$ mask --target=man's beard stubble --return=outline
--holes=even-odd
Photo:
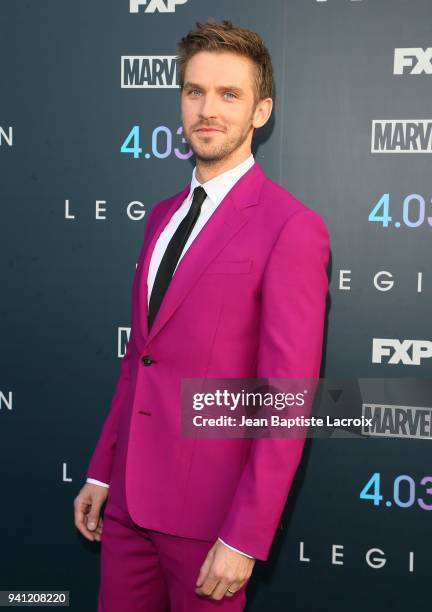
[[[249,128],[242,133],[236,140],[229,140],[213,149],[207,153],[201,153],[193,144],[186,134],[184,134],[187,141],[197,160],[199,160],[203,165],[210,166],[218,163],[227,158],[243,144],[247,138],[251,129],[254,130],[250,125]],[[202,127],[211,127],[210,125]]]

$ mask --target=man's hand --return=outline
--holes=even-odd
[[[255,560],[233,550],[226,546],[218,539],[209,551],[205,560],[200,570],[196,584],[196,588],[195,592],[200,595],[207,595],[210,599],[219,600],[225,596],[231,597],[245,584],[251,575],[255,562]],[[229,587],[231,592],[227,592]]]
[[[91,483],[86,483],[82,488],[74,501],[74,513],[75,525],[80,532],[90,541],[101,541],[103,524],[103,520],[100,514],[101,508],[108,495],[108,488]]]

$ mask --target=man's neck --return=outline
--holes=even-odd
[[[208,162],[200,160],[196,160],[196,166],[195,175],[198,181],[202,184],[231,169],[242,163],[252,154],[251,149],[238,156],[229,157],[228,159],[225,158],[217,162]]]

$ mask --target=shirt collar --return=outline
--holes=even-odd
[[[202,185],[211,201],[217,206],[225,197],[239,179],[254,165],[255,161],[252,153],[248,158],[238,165],[203,183],[200,183],[196,177],[196,167],[194,167],[189,194],[191,195],[196,187]]]

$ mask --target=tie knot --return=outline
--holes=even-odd
[[[194,190],[193,194],[193,198],[192,205],[195,206],[201,207],[202,204],[207,196],[206,192],[202,186],[197,186]]]

